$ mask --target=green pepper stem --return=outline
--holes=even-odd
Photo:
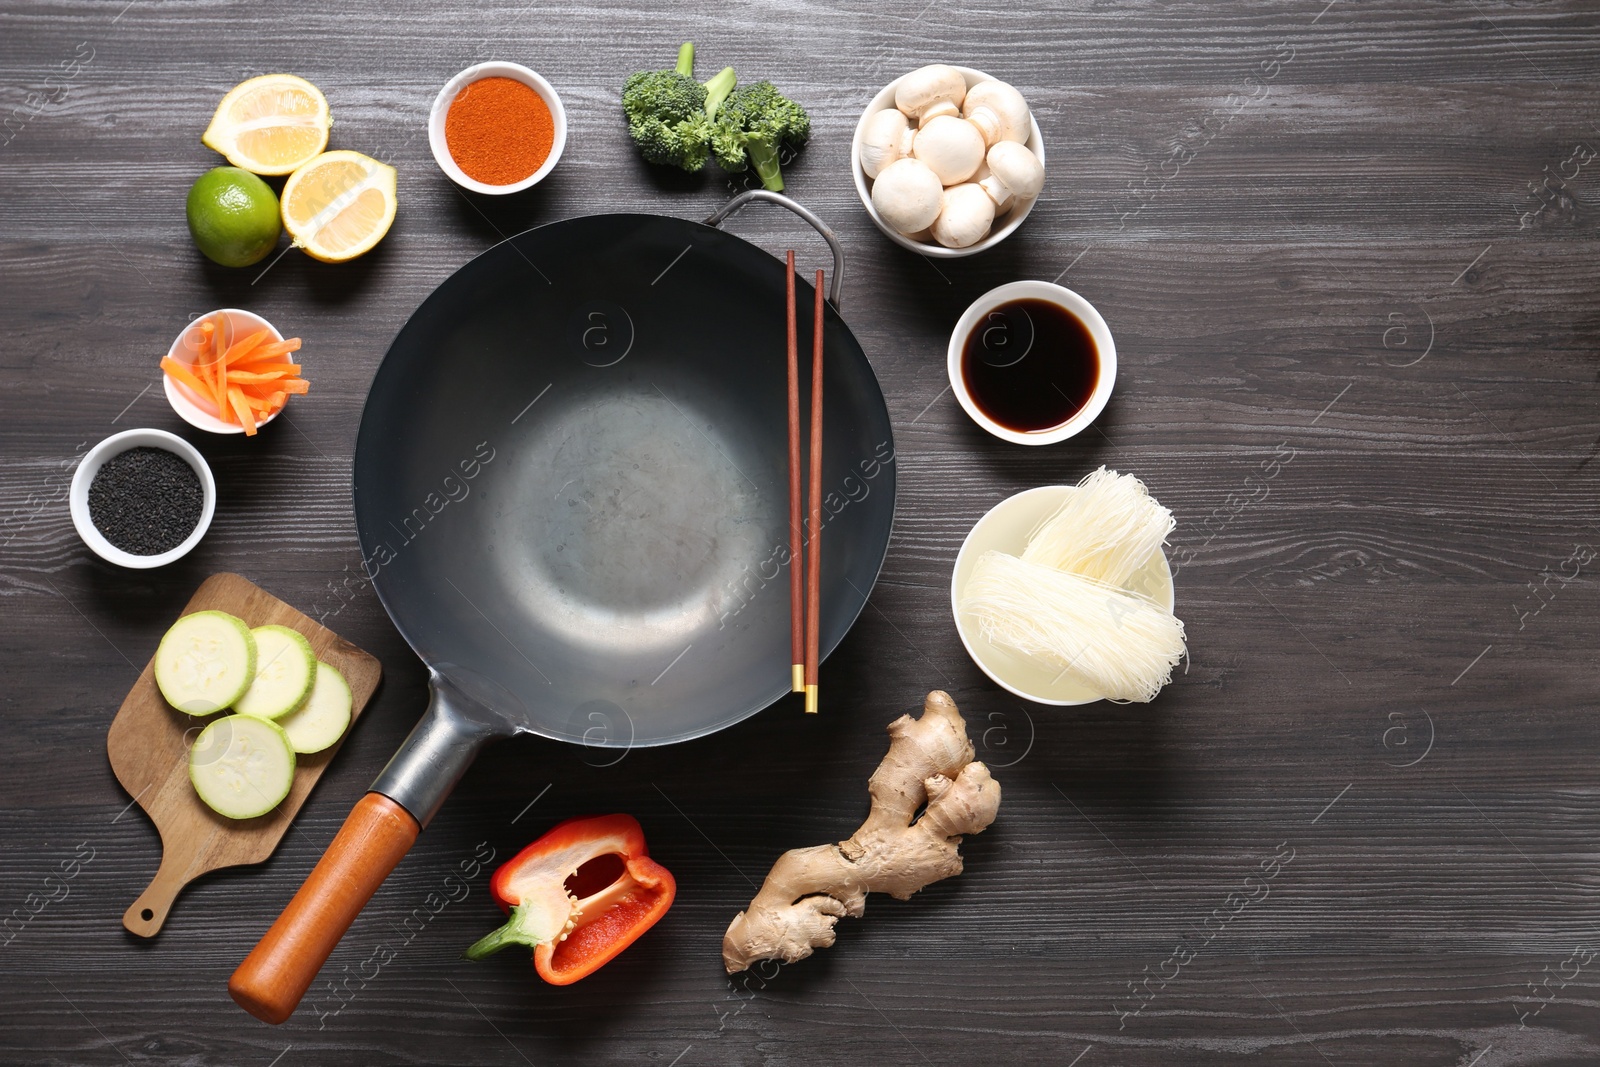
[[[524,931],[522,926],[526,917],[526,905],[517,905],[512,909],[506,923],[470,946],[463,954],[465,958],[472,960],[482,960],[511,945],[536,946],[541,943],[541,939]]]

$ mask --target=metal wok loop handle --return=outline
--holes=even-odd
[[[840,306],[840,301],[845,262],[843,250],[832,230],[818,216],[791,198],[763,189],[744,191],[705,219],[705,224],[714,227],[720,227],[721,223],[754,200],[764,200],[786,208],[813,227],[826,242],[831,250],[834,262],[833,276],[829,289],[829,300],[837,310]]]

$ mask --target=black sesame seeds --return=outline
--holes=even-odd
[[[125,450],[107,460],[93,478],[88,491],[89,514],[94,525],[112,546],[134,555],[157,555],[177,547],[191,534],[199,522],[203,509],[203,493],[199,477],[186,460],[171,451],[155,447],[137,447]]]

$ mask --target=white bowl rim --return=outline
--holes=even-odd
[[[487,195],[504,195],[522,191],[542,181],[553,169],[564,151],[567,133],[566,113],[560,97],[548,80],[528,67],[510,61],[492,60],[479,63],[462,70],[446,82],[434,99],[428,118],[428,132],[431,151],[438,166],[455,183],[465,189]],[[537,171],[521,181],[505,185],[492,185],[478,181],[465,174],[450,153],[445,133],[445,119],[449,106],[466,85],[485,77],[511,77],[535,90],[550,109],[554,123],[554,135],[549,155]]]
[[[199,451],[188,441],[168,431],[152,428],[134,428],[114,434],[102,440],[87,452],[76,468],[69,489],[69,510],[78,535],[92,551],[106,561],[129,569],[149,569],[172,563],[192,550],[206,534],[214,516],[216,501],[216,486],[212,471]],[[152,555],[139,555],[127,552],[111,544],[92,522],[87,499],[89,486],[107,459],[135,447],[158,447],[174,453],[188,462],[199,478],[202,490],[202,512],[194,529],[183,542],[166,552]]]
[[[1019,212],[1013,210],[1002,225],[974,244],[963,248],[950,248],[934,242],[921,242],[902,234],[884,221],[872,205],[866,177],[860,161],[860,146],[866,123],[873,114],[893,107],[893,92],[898,83],[913,71],[908,71],[890,82],[874,96],[859,120],[852,137],[851,154],[852,175],[858,195],[871,220],[890,239],[909,250],[937,258],[958,258],[976,254],[994,246],[1014,232],[1029,215],[1038,202],[1038,197]],[[1030,105],[1030,136],[1025,145],[1044,166],[1046,159],[1042,134]],[[969,87],[985,80],[1004,80],[977,69],[954,64],[947,64],[965,76]]]
[[[1019,502],[1034,496],[1049,493],[1070,493],[1078,486],[1053,484],[1034,487],[1018,492],[999,501],[985,512],[967,533],[951,571],[951,603],[952,617],[959,637],[973,663],[993,682],[1012,694],[1034,703],[1053,706],[1078,706],[1105,700],[1102,695],[1080,700],[1066,700],[1044,697],[1021,689],[1004,679],[984,661],[974,643],[963,620],[960,606],[961,594],[958,584],[963,562],[971,552],[973,539],[981,528],[1004,509],[1021,506]],[[1164,547],[1158,549],[1165,590],[1164,605],[1168,611],[1175,611],[1175,585]]]
[[[967,414],[980,426],[994,436],[1012,443],[1034,446],[1058,443],[1081,433],[1102,413],[1112,395],[1118,370],[1115,342],[1109,326],[1091,302],[1071,289],[1041,280],[1025,279],[1001,285],[982,295],[965,310],[953,330],[947,348],[947,373],[952,391]],[[1048,430],[1024,433],[1002,426],[984,413],[972,399],[961,372],[962,351],[967,336],[985,314],[1006,301],[1029,298],[1040,299],[1056,304],[1075,315],[1088,327],[1098,350],[1100,374],[1088,401],[1067,421]]]
[[[203,409],[190,398],[191,391],[162,371],[163,389],[170,406],[185,422],[198,429],[217,434],[243,434],[243,427],[233,423],[226,422]],[[187,324],[170,346],[167,355],[175,360],[184,337],[202,321],[220,315],[225,316],[232,320],[243,320],[246,325],[269,330],[275,341],[283,341],[283,336],[277,328],[257,313],[237,308],[223,308],[207,312]],[[256,424],[258,429],[274,420],[287,407],[287,400],[284,405]]]

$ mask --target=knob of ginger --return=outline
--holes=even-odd
[[[928,693],[921,718],[905,715],[889,725],[890,749],[869,781],[871,808],[865,823],[845,842],[789,851],[778,859],[748,909],[734,918],[723,940],[723,957],[728,974],[737,973],[766,958],[794,962],[835,943],[835,923],[842,916],[861,917],[868,892],[883,892],[903,901],[930,883],[962,873],[963,863],[958,850],[963,835],[979,833],[993,823],[1002,792],[984,764],[976,761],[964,720],[948,693]]]

